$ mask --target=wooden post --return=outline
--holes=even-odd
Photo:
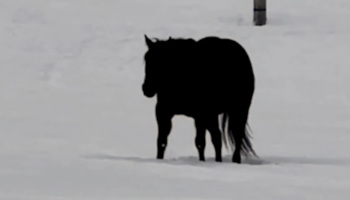
[[[254,22],[256,26],[261,26],[266,24],[266,0],[254,0]]]

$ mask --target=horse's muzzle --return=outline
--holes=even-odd
[[[150,98],[154,97],[156,93],[156,91],[151,89],[144,84],[143,83],[142,88],[143,93],[146,97]]]

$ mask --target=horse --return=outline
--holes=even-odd
[[[168,137],[172,128],[172,118],[176,115],[181,115],[193,118],[196,130],[195,145],[198,151],[199,161],[205,161],[204,151],[206,146],[205,135],[207,130],[210,134],[215,153],[215,162],[222,162],[222,141],[228,150],[229,146],[233,153],[232,158],[232,163],[241,163],[241,154],[247,156],[256,155],[250,140],[251,134],[248,122],[249,111],[252,101],[255,88],[255,77],[250,59],[244,48],[237,42],[228,38],[220,38],[216,36],[209,36],[196,40],[189,38],[174,38],[170,37],[166,40],[161,40],[157,38],[153,42],[145,33],[144,38],[148,49],[144,55],[145,75],[142,87],[143,95],[148,98],[152,98],[157,94],[157,102],[155,108],[156,121],[158,126],[157,149],[157,159],[163,159],[168,142]]]

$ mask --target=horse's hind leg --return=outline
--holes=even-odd
[[[218,162],[222,162],[222,147],[221,132],[219,128],[218,117],[217,115],[214,115],[209,118],[208,119],[206,124],[207,128],[210,133],[212,142],[215,150],[215,160]]]
[[[234,115],[235,116],[230,116],[231,120],[232,127],[232,131],[234,132],[233,136],[235,141],[235,150],[232,157],[232,162],[237,163],[241,163],[241,151],[243,139],[245,135],[245,129],[248,118],[250,102],[246,103],[245,101],[245,106],[243,102],[238,109],[237,107],[237,109]]]
[[[206,143],[205,138],[206,129],[205,126],[205,121],[199,118],[195,118],[196,136],[195,140],[195,144],[197,148],[199,156],[199,160],[201,161],[205,161],[205,159],[204,152]]]
[[[172,127],[172,119],[174,115],[172,114],[171,114],[161,107],[162,106],[157,105],[156,108],[156,117],[158,125],[158,130],[157,149],[157,159],[162,159],[164,158],[164,154],[167,146],[168,137],[171,131]]]

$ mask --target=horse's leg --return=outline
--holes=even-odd
[[[205,138],[206,129],[205,126],[205,121],[202,119],[197,117],[197,118],[193,119],[195,120],[196,133],[195,144],[197,148],[199,156],[199,160],[201,161],[205,161],[205,159],[204,152],[206,143]]]
[[[174,115],[168,112],[165,106],[164,108],[158,104],[156,106],[156,118],[158,125],[158,130],[157,149],[157,159],[162,159],[164,158],[164,154],[167,146],[168,135],[170,134],[172,127],[172,119]]]
[[[232,162],[237,163],[241,163],[241,148],[243,139],[245,135],[246,122],[247,122],[249,110],[249,103],[245,102],[241,104],[237,104],[240,106],[235,112],[233,116],[230,116],[231,123],[233,126],[231,127],[233,132],[236,132],[233,135],[235,142],[235,150],[233,154],[232,161]]]
[[[219,128],[218,117],[217,115],[213,115],[208,118],[206,124],[207,128],[210,133],[212,141],[215,151],[215,160],[218,162],[222,162],[222,147],[221,132]]]

